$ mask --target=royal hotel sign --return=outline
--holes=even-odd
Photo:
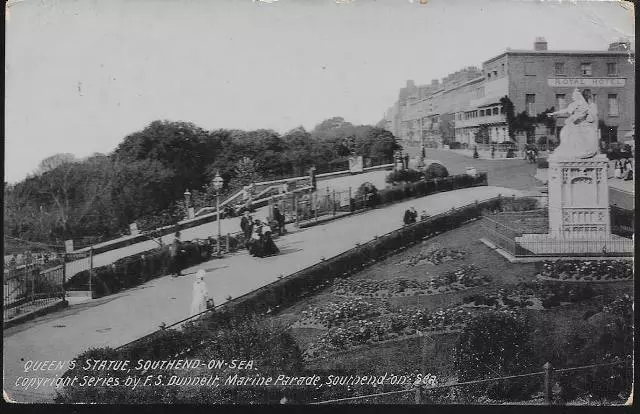
[[[591,88],[596,87],[624,87],[626,79],[624,78],[566,78],[548,78],[548,85],[551,87],[587,87]]]

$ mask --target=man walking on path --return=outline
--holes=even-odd
[[[285,218],[284,214],[281,213],[278,206],[274,204],[273,210],[273,214],[275,222],[276,220],[277,226],[278,234],[282,236],[285,232]]]
[[[181,276],[182,258],[182,253],[181,249],[182,247],[182,243],[180,237],[180,231],[176,231],[175,236],[174,242],[170,245],[169,249],[170,255],[170,260],[169,273],[174,277]]]
[[[248,243],[251,237],[252,231],[252,225],[253,221],[251,215],[250,217],[249,211],[245,211],[243,217],[242,217],[240,222],[240,226],[245,238],[245,244],[249,244]]]

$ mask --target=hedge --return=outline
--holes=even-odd
[[[169,246],[164,247],[140,253],[118,260],[112,264],[94,268],[91,282],[92,297],[96,298],[111,294],[140,284],[152,279],[166,274],[170,261]],[[203,241],[197,240],[192,242],[184,242],[181,247],[185,252],[185,268],[210,260],[215,245],[211,240]],[[66,281],[65,286],[66,290],[89,290],[89,270],[83,270]]]

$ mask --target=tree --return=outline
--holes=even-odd
[[[127,136],[114,152],[114,160],[125,162],[144,161],[159,162],[173,174],[173,180],[166,185],[170,200],[175,200],[182,197],[182,193],[187,189],[199,188],[207,182],[205,173],[212,145],[208,144],[211,138],[210,133],[191,123],[164,121],[154,121],[142,130]]]
[[[245,186],[250,184],[261,180],[261,176],[258,172],[258,168],[256,164],[253,160],[248,157],[244,157],[244,158],[238,161],[236,165],[236,179],[238,184]]]

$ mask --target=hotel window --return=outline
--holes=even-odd
[[[561,110],[566,108],[566,95],[564,94],[556,94],[556,110]]]
[[[581,66],[581,75],[584,76],[592,76],[592,68],[591,63],[582,63]]]
[[[478,111],[480,112],[480,117],[484,117],[485,115],[485,111],[483,110]]]
[[[535,76],[535,70],[534,63],[532,62],[525,62],[524,65],[524,71],[525,76]]]
[[[504,77],[505,73],[505,65],[503,62],[501,65],[501,75],[503,75]]]
[[[487,79],[491,79],[491,72],[488,72],[487,75]]]
[[[497,115],[499,114],[499,110],[498,107],[493,107],[495,108],[492,108],[493,115]]]
[[[498,75],[498,74],[497,70],[494,70],[493,73],[494,77],[497,77]]]
[[[533,116],[536,115],[535,106],[535,94],[526,94],[525,100],[525,104],[527,112],[529,116]]]
[[[617,64],[614,62],[609,62],[611,63],[607,63],[607,75],[610,76],[614,76],[618,74],[617,69]]]
[[[609,94],[608,97],[608,115],[611,116],[618,116],[619,112],[618,102],[617,95],[615,94]]]
[[[555,75],[565,75],[565,67],[564,62],[556,62],[555,65]]]

